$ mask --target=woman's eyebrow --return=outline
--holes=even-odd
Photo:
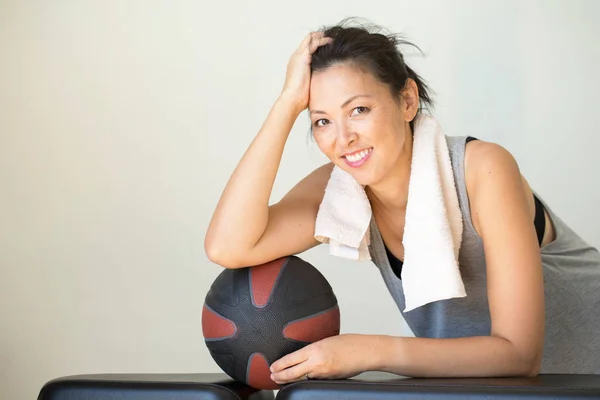
[[[371,95],[365,94],[360,94],[351,97],[343,103],[340,107],[341,108],[342,108],[346,107],[349,103],[358,98],[363,97],[372,97]],[[311,109],[310,114],[327,114],[323,111],[319,110],[312,110]]]

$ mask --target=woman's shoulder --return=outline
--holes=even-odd
[[[486,185],[486,182],[494,178],[490,175],[505,175],[522,178],[517,161],[511,152],[501,145],[496,143],[482,140],[472,140],[465,144],[464,168],[467,185],[476,190],[481,187]]]
[[[305,176],[299,181],[295,185],[284,197],[283,201],[294,200],[309,201],[315,203],[321,203],[328,182],[334,167],[333,163],[329,162],[316,168]]]
[[[315,192],[319,193],[324,191],[331,176],[334,166],[334,165],[331,161],[316,168],[305,176],[299,183],[307,186],[307,188],[312,188]]]
[[[520,187],[525,195],[531,216],[535,216],[535,205],[533,197],[533,192],[527,180],[521,172],[517,160],[511,152],[500,144],[483,140],[472,140],[465,144],[464,170],[467,194],[471,208],[471,214],[474,226],[478,231],[477,210],[473,210],[474,205],[478,204],[478,198],[488,198],[490,192],[499,193],[497,185],[507,185],[507,187]],[[512,181],[515,185],[510,184]]]

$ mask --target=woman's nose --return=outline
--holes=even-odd
[[[356,140],[358,135],[351,125],[347,124],[338,127],[337,135],[339,143],[343,146],[347,146],[351,144]]]

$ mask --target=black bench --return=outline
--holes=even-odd
[[[288,384],[280,390],[277,396],[277,400],[368,400],[385,399],[420,400],[444,400],[483,399],[488,400],[505,399],[537,399],[541,400],[558,399],[600,399],[600,375],[543,375],[533,378],[484,378],[473,379],[405,378],[383,373],[364,373],[354,378],[345,380],[311,380]]]
[[[535,399],[539,400],[560,399],[600,399],[600,375],[557,375],[547,374],[532,378],[430,379],[405,378],[389,374],[368,372],[351,379],[335,380],[308,380],[282,386],[276,395],[277,400],[383,400],[392,399],[411,400],[506,399]],[[241,399],[256,400],[268,400],[276,398],[273,391],[259,391],[233,380],[224,374],[100,374],[96,375],[78,375],[59,378],[46,383],[39,393],[38,400],[237,400]]]
[[[45,384],[39,393],[38,400],[270,400],[274,399],[274,391],[260,391],[247,386],[230,378],[225,374],[96,374],[92,375],[79,375],[63,377],[53,380]]]

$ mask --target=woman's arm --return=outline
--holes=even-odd
[[[263,125],[235,169],[223,192],[212,217],[205,238],[205,248],[208,258],[212,261],[226,267],[248,266],[249,256],[267,228],[269,217],[269,200],[286,142],[291,129],[301,109],[285,97],[280,97],[275,103]]]
[[[487,267],[487,286],[491,323],[491,335],[487,337],[471,337],[452,339],[384,338],[382,343],[388,343],[393,350],[393,355],[387,355],[384,347],[379,367],[388,371],[411,376],[477,376],[536,375],[539,371],[543,350],[545,317],[543,276],[540,252],[532,216],[530,202],[532,193],[523,180],[516,161],[508,151],[498,145],[482,141],[473,141],[468,144],[465,162],[467,189],[473,222],[483,242]]]
[[[381,344],[381,352],[374,355],[375,359],[370,361],[374,366],[368,369],[390,372],[405,376],[422,377],[490,377],[515,376],[534,376],[538,374],[539,367],[529,354],[525,354],[509,340],[498,336],[488,336],[445,339],[436,339],[388,336],[388,337],[372,338]]]
[[[406,376],[437,377],[533,376],[539,373],[543,349],[545,316],[543,280],[540,252],[529,203],[531,193],[524,184],[516,162],[506,150],[494,144],[474,140],[467,146],[466,167],[467,188],[474,224],[483,241],[486,259],[488,299],[492,325],[490,336],[438,339],[399,337],[380,335],[339,335],[314,343],[275,362],[272,367],[273,378],[281,383],[302,379],[305,373],[312,378],[348,377],[369,370],[382,370]]]
[[[228,268],[237,268],[261,264],[283,256],[301,252],[319,243],[314,238],[314,221],[322,194],[321,182],[327,178],[323,173],[323,169],[318,170],[289,192],[278,204],[269,206],[269,200],[286,142],[292,127],[299,114],[307,107],[311,77],[310,66],[311,55],[319,47],[331,41],[320,33],[309,33],[302,42],[288,63],[284,87],[263,125],[240,161],[229,180],[220,198],[207,230],[204,246],[209,260]]]

